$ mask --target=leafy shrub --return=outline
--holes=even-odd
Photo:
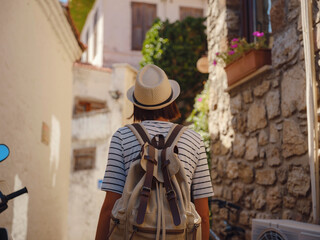
[[[211,157],[210,150],[210,136],[208,126],[209,103],[209,81],[207,81],[204,86],[204,87],[203,91],[196,96],[193,110],[190,115],[187,119],[186,121],[192,123],[189,127],[200,134],[204,141],[207,157],[209,165],[210,167],[210,161]]]
[[[207,80],[207,74],[200,73],[196,68],[196,63],[199,58],[207,53],[207,37],[205,32],[206,28],[204,24],[205,18],[195,18],[189,17],[181,21],[177,21],[173,23],[169,23],[168,20],[164,21],[157,19],[149,31],[147,32],[142,51],[143,58],[140,64],[142,67],[150,63],[158,66],[164,70],[170,79],[173,79],[180,83],[181,90],[178,105],[182,115],[182,121],[185,121],[186,117],[191,113],[194,98],[203,88],[203,82]]]

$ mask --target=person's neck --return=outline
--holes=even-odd
[[[159,121],[164,121],[169,122],[169,120],[165,118],[161,117],[158,118],[154,120]]]

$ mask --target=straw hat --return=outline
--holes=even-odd
[[[180,92],[180,87],[178,83],[173,80],[169,80],[167,76],[164,71],[160,68],[152,64],[148,64],[139,71],[134,87],[133,85],[127,92],[127,97],[132,103],[140,108],[149,110],[153,110],[160,109],[170,104],[179,96]]]

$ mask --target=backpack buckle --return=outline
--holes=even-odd
[[[167,191],[166,194],[168,200],[170,200],[176,198],[176,194],[175,194],[174,190],[170,189],[172,190]]]
[[[143,186],[141,191],[141,195],[148,197],[150,196],[151,188],[144,186]]]

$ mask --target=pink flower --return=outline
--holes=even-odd
[[[215,60],[213,60],[213,65],[216,66],[217,65],[217,61]]]
[[[237,48],[239,46],[237,44],[233,44],[232,46],[231,44],[231,48]]]
[[[198,102],[202,102],[202,98],[200,96],[197,100]]]
[[[218,52],[217,51],[216,56],[219,56],[221,54]]]
[[[254,33],[253,31],[253,36],[258,36],[256,35],[261,34],[257,31],[255,31]]]
[[[237,38],[235,38],[230,41],[232,42],[236,42],[240,40]]]
[[[233,55],[235,53],[234,50],[232,50],[228,52],[229,55]]]
[[[259,37],[263,37],[264,35],[264,33],[263,32],[255,31],[253,34],[253,36]]]
[[[262,32],[258,34],[257,37],[263,37],[264,35],[264,33]]]

